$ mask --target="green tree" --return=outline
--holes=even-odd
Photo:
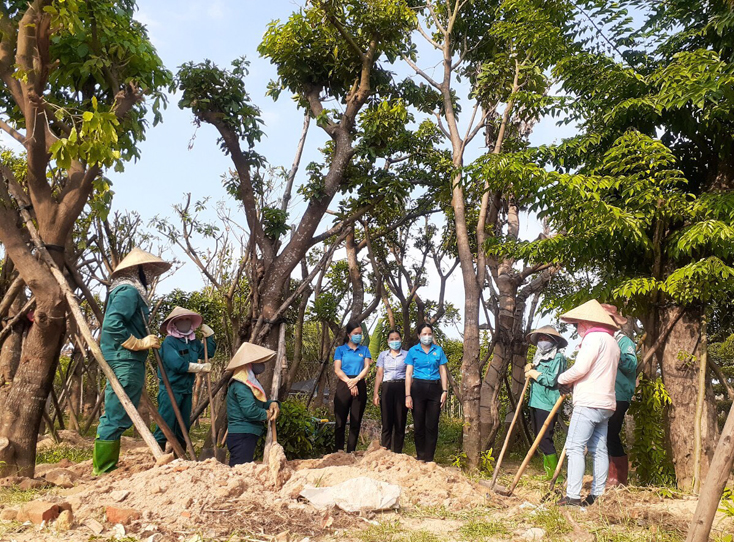
[[[450,151],[435,158],[449,162],[436,195],[452,227],[464,288],[462,391],[464,422],[463,448],[471,464],[478,467],[481,450],[491,446],[501,422],[499,407],[500,390],[507,368],[512,365],[521,376],[527,347],[526,338],[528,308],[550,280],[552,270],[544,264],[520,267],[520,262],[506,254],[502,259],[488,253],[488,245],[519,242],[520,218],[527,201],[529,179],[523,176],[515,155],[528,146],[528,137],[547,99],[550,82],[546,72],[555,59],[569,12],[568,3],[528,0],[478,0],[459,2],[428,1],[417,6],[420,22],[416,39],[425,41],[435,57],[418,55],[416,46],[403,59],[425,83],[420,86],[406,80],[405,89],[422,97],[413,104],[420,112],[437,117],[439,131]],[[473,140],[483,132],[487,155],[471,166],[464,158]],[[482,357],[481,347],[480,315],[492,336],[490,352]],[[469,99],[461,99],[459,81],[468,81]],[[433,72],[425,66],[437,63],[441,68]],[[484,361],[491,363],[485,374]]]
[[[315,234],[336,193],[350,188],[348,172],[354,156],[360,112],[373,97],[379,83],[388,79],[380,60],[390,61],[407,49],[406,37],[414,23],[414,14],[404,0],[343,0],[334,2],[315,2],[293,14],[286,22],[274,21],[268,28],[258,51],[276,65],[278,78],[271,86],[271,95],[276,99],[283,90],[290,92],[298,103],[329,137],[325,148],[326,162],[325,166],[311,165],[307,168],[308,181],[300,190],[308,203],[304,213],[292,229],[288,224],[287,208],[262,201],[262,185],[257,171],[264,161],[254,150],[262,134],[258,108],[250,101],[245,88],[246,63],[241,60],[234,62],[231,70],[221,69],[210,62],[185,64],[178,73],[177,85],[182,94],[180,106],[191,109],[197,121],[212,124],[218,131],[222,148],[232,159],[236,173],[228,185],[243,206],[253,245],[257,250],[257,274],[250,287],[258,293],[252,310],[258,317],[255,325],[241,330],[244,337],[272,345],[276,335],[271,332],[277,319],[293,272],[314,245],[334,234],[333,228],[324,237]],[[288,182],[282,201],[289,200],[293,184]],[[340,110],[326,108],[329,101],[334,101]],[[337,225],[341,230],[350,223],[349,219]],[[284,235],[289,229],[292,234],[287,242]]]
[[[701,319],[713,302],[731,299],[734,256],[734,158],[731,134],[734,124],[733,14],[729,3],[674,1],[661,4],[655,2],[581,3],[577,15],[581,24],[554,70],[568,96],[559,103],[579,129],[579,135],[541,153],[556,170],[548,174],[537,172],[545,181],[536,207],[560,235],[531,244],[520,252],[533,261],[558,263],[579,280],[577,290],[561,297],[556,303],[565,307],[593,297],[626,305],[626,311],[640,317],[647,334],[647,349],[662,344],[653,363],[642,367],[648,377],[654,379],[658,366],[670,400],[667,433],[679,486],[689,488],[693,482],[693,453],[698,364],[701,357]],[[703,414],[703,472],[704,477],[717,439],[716,411],[712,389],[707,385]],[[599,39],[584,39],[583,20],[593,25]],[[631,9],[641,10],[642,26],[632,28]]]
[[[17,170],[3,163],[0,196],[4,203],[0,211],[0,242],[37,300],[33,323],[23,344],[22,360],[0,415],[0,459],[3,473],[33,475],[36,437],[43,408],[51,386],[65,327],[67,309],[62,293],[46,266],[33,254],[15,202],[32,207],[41,237],[59,266],[64,268],[64,252],[74,225],[95,191],[103,192],[109,188],[100,173],[107,167],[121,168],[125,161],[138,156],[137,143],[145,136],[147,107],[143,98],[151,96],[155,121],[160,119],[159,107],[164,97],[160,89],[169,84],[170,74],[164,69],[141,24],[134,20],[135,1],[34,0],[5,2],[0,10],[0,76],[4,84],[0,92],[0,127],[25,147],[27,167]]]

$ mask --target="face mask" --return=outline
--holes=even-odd
[[[421,344],[425,345],[429,345],[433,344],[433,335],[422,335],[421,334],[420,339]]]
[[[537,343],[537,347],[543,352],[545,352],[549,350],[554,346],[554,342],[550,340],[539,340]]]
[[[359,345],[361,343],[362,339],[362,335],[360,334],[355,334],[351,336],[351,340],[355,345]]]
[[[389,348],[397,352],[400,348],[402,343],[401,340],[392,340],[394,341],[389,341],[388,344]]]
[[[186,333],[190,331],[191,329],[191,321],[187,319],[180,319],[182,320],[178,320],[174,321],[174,326],[182,333]]]
[[[584,338],[588,331],[590,327],[585,323],[581,323],[577,324],[577,331],[578,335],[582,338]]]
[[[265,364],[261,363],[254,363],[252,366],[253,374],[258,375],[264,372],[265,368]]]

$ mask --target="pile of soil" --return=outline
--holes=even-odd
[[[401,507],[442,506],[454,510],[487,504],[487,489],[473,483],[456,471],[433,464],[422,463],[409,456],[393,453],[373,444],[368,451],[353,454],[337,453],[314,460],[290,461],[271,459],[269,464],[247,464],[231,468],[212,459],[202,462],[176,461],[156,468],[145,449],[135,448],[124,454],[118,470],[97,479],[85,475],[74,488],[61,491],[45,500],[70,503],[74,514],[76,527],[67,533],[55,533],[52,525],[46,533],[36,531],[13,536],[17,540],[87,540],[90,534],[89,525],[97,522],[109,530],[112,526],[105,516],[108,507],[136,510],[141,516],[125,527],[127,533],[133,533],[143,541],[156,534],[152,540],[159,542],[178,540],[182,533],[200,533],[205,539],[230,536],[233,532],[270,535],[288,532],[299,541],[304,537],[315,537],[365,524],[360,518],[336,510],[318,511],[298,496],[306,485],[328,487],[360,475],[402,486]],[[90,468],[82,463],[77,468]]]

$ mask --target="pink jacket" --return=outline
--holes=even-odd
[[[604,332],[592,332],[586,334],[583,340],[574,365],[558,377],[558,383],[563,384],[573,384],[573,405],[601,409],[616,410],[615,384],[617,371],[620,356],[620,348],[612,335]]]

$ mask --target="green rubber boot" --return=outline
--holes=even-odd
[[[546,480],[550,480],[552,479],[558,464],[558,459],[559,459],[557,454],[552,454],[548,455],[544,455],[543,460],[543,465],[546,475]]]
[[[117,468],[117,464],[119,457],[121,441],[117,440],[111,441],[96,439],[94,444],[93,459],[93,475],[97,476],[101,474],[107,473]]]

